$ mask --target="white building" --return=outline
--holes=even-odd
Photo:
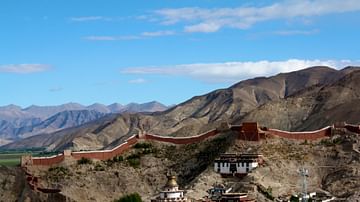
[[[160,193],[156,198],[151,200],[151,202],[187,202],[188,200],[184,195],[184,190],[179,190],[178,184],[177,184],[175,176],[168,176],[168,181],[164,188],[164,190],[160,192]]]
[[[249,172],[257,167],[263,162],[262,157],[262,155],[256,154],[222,154],[219,159],[216,159],[214,163],[214,171],[223,175],[245,175]]]

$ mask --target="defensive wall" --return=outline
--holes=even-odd
[[[64,160],[64,156],[63,153],[60,154],[48,157],[32,157],[32,164],[35,165],[51,165],[60,163]]]
[[[345,124],[344,128],[345,128],[350,131],[356,133],[360,134],[360,126],[358,125]]]
[[[272,129],[270,128],[265,131],[266,134],[270,134],[271,135],[280,137],[288,139],[305,140],[314,140],[326,137],[330,137],[332,133],[332,127],[329,126],[315,131],[295,132],[290,132],[276,129]]]
[[[217,129],[215,129],[199,135],[187,137],[167,137],[154,135],[148,134],[143,135],[141,138],[147,140],[152,140],[162,142],[177,144],[190,144],[200,142],[208,138],[215,136],[219,133]]]
[[[176,144],[190,144],[203,141],[208,138],[213,137],[221,133],[225,129],[214,129],[199,135],[186,137],[167,137],[149,134],[134,135],[129,138],[123,143],[116,147],[110,150],[90,151],[85,151],[73,152],[69,150],[66,150],[61,154],[49,157],[39,157],[23,156],[21,160],[21,166],[24,167],[31,165],[38,166],[49,166],[61,163],[63,161],[67,158],[71,158],[77,160],[84,158],[103,160],[110,159],[121,154],[133,146],[140,140],[148,140]],[[289,139],[302,140],[314,140],[331,136],[334,129],[348,130],[355,133],[360,133],[360,129],[359,125],[352,125],[344,123],[340,126],[336,125],[326,127],[315,131],[299,132],[292,132],[258,126],[258,123],[254,122],[248,122],[241,125],[229,125],[227,129],[237,132],[238,138],[247,141],[258,141],[273,136]]]
[[[134,145],[140,140],[150,140],[168,143],[177,144],[190,144],[200,142],[208,138],[216,136],[219,132],[218,130],[214,129],[199,135],[186,137],[165,137],[156,135],[148,134],[138,135],[134,135],[129,138],[123,143],[116,147],[110,150],[88,151],[84,151],[74,152],[66,150],[61,154],[49,157],[33,157],[28,155],[22,156],[21,163],[21,167],[32,166],[49,166],[61,163],[63,161],[67,158],[72,158],[76,160],[83,158],[102,160],[107,160],[120,155]]]

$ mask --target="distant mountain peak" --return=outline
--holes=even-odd
[[[355,71],[359,71],[360,70],[360,66],[348,66],[340,70],[343,72],[346,74],[347,74],[351,73]]]
[[[78,103],[74,102],[68,102],[70,103],[66,103],[59,106],[70,107],[74,107],[83,108],[84,106]]]
[[[98,103],[94,103],[94,104],[87,106],[86,109],[94,110],[102,113],[111,113],[111,110],[105,105]]]
[[[114,103],[109,105],[108,104],[108,108],[110,106],[124,106],[122,104],[118,103]]]
[[[98,103],[93,103],[93,104],[88,106],[88,107],[91,106],[106,106],[104,104]]]
[[[125,107],[124,105],[118,103],[114,103],[107,106],[107,108],[113,113],[118,113],[122,111]]]
[[[1,105],[0,110],[21,110],[23,109],[19,106],[12,104],[8,104],[10,105],[2,106]]]

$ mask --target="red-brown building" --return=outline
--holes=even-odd
[[[239,139],[249,141],[258,141],[263,138],[265,137],[265,132],[264,132],[260,130],[257,122],[245,122],[241,124],[243,125],[235,125],[230,128],[234,131],[237,131],[239,136],[238,137]]]

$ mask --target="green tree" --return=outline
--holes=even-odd
[[[142,202],[141,196],[137,193],[131,193],[133,194],[129,194],[124,196],[117,200],[114,201],[116,202]]]

